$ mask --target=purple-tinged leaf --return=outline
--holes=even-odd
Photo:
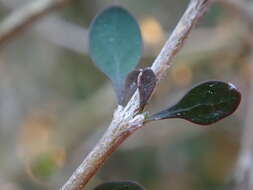
[[[153,70],[149,68],[145,68],[139,75],[138,80],[138,86],[140,98],[140,108],[139,106],[140,111],[142,111],[147,103],[152,93],[153,92],[156,85],[156,80],[157,82],[156,76],[153,71]]]
[[[241,96],[240,92],[236,88],[233,84],[219,81],[208,81],[210,82],[205,82],[198,85],[190,90],[177,104],[151,116],[146,120],[148,121],[155,120],[159,120],[171,118],[180,118],[185,119],[194,123],[202,125],[208,125],[216,122],[228,116],[234,112],[240,104]]]
[[[135,70],[131,72],[127,75],[125,82],[124,89],[122,90],[122,94],[120,96],[120,100],[119,104],[125,106],[126,104],[132,96],[135,91],[136,91],[137,87],[137,80],[139,75],[141,71],[142,70]]]

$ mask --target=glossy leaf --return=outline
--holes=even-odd
[[[134,182],[128,181],[121,181],[117,182],[110,182],[104,183],[96,187],[94,190],[146,190],[143,187],[138,184]]]
[[[104,10],[96,17],[92,23],[90,28],[89,41],[89,46],[90,54],[92,59],[100,70],[106,74],[112,81],[117,93],[117,94],[120,101],[120,95],[122,95],[122,91],[124,84],[125,79],[128,73],[132,71],[137,65],[139,61],[141,55],[142,47],[142,40],[139,26],[134,17],[130,15],[128,11],[121,7],[117,6],[113,6]]]
[[[156,76],[153,71],[152,69],[146,68],[148,69],[144,69],[139,76],[138,81],[138,86],[140,97],[140,108],[138,108],[142,111],[147,103],[156,85],[156,80],[157,82]]]
[[[206,82],[200,84],[193,88],[175,105],[150,117],[148,120],[158,120],[170,118],[182,118],[197,124],[206,125],[214,123],[226,117],[234,112],[237,108],[239,104],[241,99],[241,95],[232,83],[226,83],[218,81],[210,81]]]
[[[141,71],[142,70],[135,70],[131,72],[127,75],[124,86],[123,95],[120,96],[121,99],[120,100],[119,104],[125,106],[125,105],[129,100],[132,96],[135,91],[136,91],[137,87],[137,80],[139,75]]]

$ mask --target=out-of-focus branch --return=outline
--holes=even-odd
[[[253,2],[249,3],[242,0],[216,0],[220,3],[226,8],[230,10],[238,15],[244,20],[249,23],[252,28],[253,26]]]
[[[244,128],[243,133],[241,140],[241,148],[239,153],[239,157],[237,162],[237,166],[235,170],[233,186],[232,187],[233,190],[253,190],[253,123],[252,117],[253,113],[253,98],[252,100],[253,92],[253,74],[249,83],[250,84],[248,97],[248,104],[247,102],[248,107],[247,114],[245,118]],[[218,0],[219,2],[234,13],[241,17],[243,21],[245,21],[249,26],[249,34],[248,36],[249,40],[250,52],[249,61],[252,66],[253,60],[253,36],[252,38],[253,30],[253,2],[247,2],[243,0],[237,1],[239,0]],[[252,68],[251,75],[253,70],[253,66]]]
[[[249,83],[250,83],[247,105],[248,109],[246,113],[247,113],[245,119],[243,134],[241,140],[241,149],[239,155],[238,162],[237,160],[237,165],[234,176],[234,181],[235,181],[233,189],[236,190],[252,190],[253,188],[253,118],[252,120],[253,112],[253,98],[252,100],[253,94],[253,74]],[[251,35],[251,54],[249,60],[249,61],[252,66],[253,60],[253,50],[252,52],[253,44],[253,39]],[[253,71],[253,67],[251,66],[252,70],[251,73]]]
[[[27,5],[24,6],[15,10],[8,16],[4,19],[0,25],[0,45],[1,45],[7,42],[12,38],[25,29],[33,23],[44,16],[56,9],[71,1],[75,1],[73,0],[36,0],[38,1],[33,1]]]
[[[79,54],[82,54],[87,55],[88,53],[88,44],[87,40],[88,36],[88,30],[76,24],[73,24],[62,19],[54,15],[43,20],[37,24],[35,26],[35,30],[45,39],[54,44],[62,48],[64,48]]]
[[[62,188],[62,190],[81,190],[87,184],[90,179],[110,156],[124,140],[136,130],[143,126],[145,116],[142,114],[138,114],[139,100],[138,91],[136,91],[132,98],[128,103],[124,109],[120,105],[116,111],[115,111],[113,119],[109,127],[104,135],[95,147],[76,170],[70,178],[65,184]],[[186,38],[188,37],[189,33],[193,27],[206,10],[208,6],[211,2],[211,0],[192,0],[180,21],[170,37],[165,44],[160,53],[152,65],[152,69],[156,75],[159,80],[163,77],[170,65],[172,59],[175,55],[181,48]]]
[[[79,54],[85,54],[85,56],[88,52],[87,41],[88,32],[85,28],[80,26],[76,24],[71,23],[64,20],[58,16],[54,14],[48,17],[44,18],[35,24],[32,28],[34,30],[41,36],[45,39],[54,44],[62,48],[64,48]],[[8,9],[14,11],[19,3],[20,3],[20,0],[14,0],[10,1],[6,0],[0,0],[1,4]],[[71,38],[70,36],[71,33]]]

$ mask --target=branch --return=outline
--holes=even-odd
[[[253,27],[253,21],[252,2],[251,3],[243,1],[233,0],[216,0],[222,5],[226,8],[227,8],[232,11],[238,15],[249,24],[250,27]]]
[[[245,121],[244,125],[243,134],[241,138],[241,146],[238,158],[237,163],[236,169],[234,173],[234,178],[233,189],[236,190],[252,190],[253,186],[253,127],[252,122],[253,122],[252,118],[253,112],[253,103],[252,99],[253,93],[253,76],[251,76],[251,80],[248,82],[250,83],[249,90],[247,105],[248,108],[246,118],[245,116]],[[252,39],[251,54],[249,58],[249,63],[252,63],[253,59],[253,54],[252,50],[253,44],[253,39]],[[252,65],[251,68],[253,69]]]
[[[44,19],[35,26],[35,31],[38,33],[47,40],[52,43],[58,46],[72,51],[76,53],[81,54],[87,55],[88,53],[87,41],[88,39],[88,30],[76,24],[71,23],[64,20],[57,16],[51,15],[53,16],[47,17],[49,18]]]
[[[0,26],[0,45],[4,44],[5,43],[15,36],[20,32],[24,30],[33,23],[44,16],[56,9],[71,1],[75,1],[73,0],[36,0],[29,4],[24,6],[10,14],[7,18],[3,20]]]
[[[80,165],[61,189],[62,190],[81,190],[87,184],[90,179],[110,156],[125,139],[138,129],[142,127],[145,118],[144,114],[140,114],[137,112],[139,105],[139,100],[138,91],[136,91],[132,98],[128,103],[124,109],[120,105],[115,112],[113,119],[110,125],[104,135],[92,151],[88,155]],[[191,0],[187,9],[172,34],[167,41],[152,66],[152,69],[155,73],[159,81],[163,76],[171,64],[172,59],[181,48],[185,40],[188,36],[190,31],[200,18],[207,9],[212,0]]]
[[[241,146],[237,162],[237,164],[232,181],[231,185],[234,190],[253,190],[253,127],[252,123],[253,107],[253,102],[251,97],[253,96],[253,74],[249,83],[249,90],[247,106],[248,108],[246,116],[244,125],[243,134],[241,138]],[[253,37],[252,39],[253,31],[253,3],[242,0],[241,1],[233,0],[218,0],[223,6],[229,9],[235,13],[245,21],[249,26],[249,31],[247,35],[249,50],[250,48],[249,54],[247,54],[249,63],[253,62]],[[250,69],[253,69],[252,65]]]
[[[241,139],[241,144],[240,151],[238,155],[237,165],[234,174],[234,180],[232,184],[232,188],[235,190],[252,190],[253,186],[253,127],[252,122],[253,122],[252,118],[253,112],[253,102],[252,98],[253,94],[253,76],[251,72],[251,76],[249,81],[249,89],[247,105],[247,113],[245,119],[243,133]],[[253,59],[253,14],[251,14],[252,16],[250,20],[249,25],[251,26],[247,37],[249,45],[248,49],[250,49],[247,61],[250,64],[252,63]],[[242,14],[247,14],[248,16],[251,12],[242,12]],[[253,71],[253,66],[251,65],[251,71]],[[253,3],[252,5],[251,9],[252,7],[253,9]]]

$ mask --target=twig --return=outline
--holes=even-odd
[[[0,45],[7,42],[8,41],[36,21],[49,13],[54,10],[64,5],[64,4],[75,0],[36,0],[29,4],[24,6],[10,14],[7,18],[3,20],[0,26]]]
[[[81,190],[87,184],[90,179],[97,171],[102,165],[123,141],[136,130],[142,127],[145,118],[144,114],[138,114],[139,100],[138,92],[137,90],[125,108],[123,108],[120,105],[115,112],[113,119],[105,134],[104,135],[92,151],[88,155],[80,165],[61,189],[64,190]],[[175,55],[181,48],[190,31],[199,19],[207,9],[212,0],[191,0],[187,9],[172,34],[167,41],[152,66],[152,68],[156,75],[159,80],[160,80],[167,70],[171,64],[171,60]]]

